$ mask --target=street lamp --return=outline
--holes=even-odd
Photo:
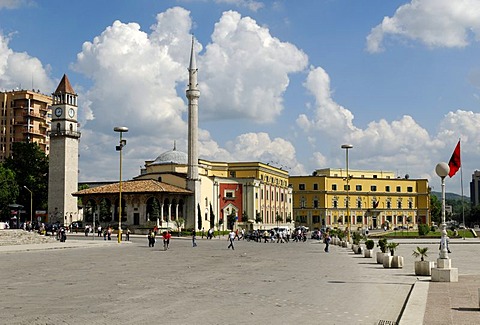
[[[122,139],[122,136],[124,132],[128,132],[128,128],[124,126],[120,127],[114,127],[114,131],[119,133],[120,137],[119,144],[120,145],[116,146],[116,150],[119,151],[119,214],[118,235],[118,243],[121,243],[122,231],[121,227],[122,209],[122,150],[123,148],[126,144],[126,140]]]
[[[441,179],[442,195],[442,224],[440,248],[439,258],[437,260],[437,266],[431,269],[431,280],[434,282],[458,282],[458,268],[451,268],[451,260],[448,256],[448,240],[446,227],[445,212],[445,178],[449,173],[450,169],[448,163],[442,162],[437,164],[435,170],[437,174]]]
[[[349,181],[350,177],[349,172],[349,160],[348,156],[349,150],[353,148],[353,145],[349,144],[344,144],[340,146],[342,147],[340,148],[345,149],[346,155],[346,185],[347,183],[346,191],[347,201],[346,205],[347,223],[347,241],[350,242],[350,232],[351,230],[350,217],[349,208],[350,210],[349,195]]]
[[[446,224],[445,211],[445,178],[449,173],[450,169],[448,163],[442,162],[437,164],[435,170],[437,174],[441,179],[442,197],[442,207],[441,214],[442,218],[441,233],[441,240],[440,259],[448,259],[447,236]]]
[[[27,186],[23,186],[30,194],[30,225],[33,226],[33,193]]]

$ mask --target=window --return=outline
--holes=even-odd
[[[316,184],[313,184],[313,190],[318,190],[318,184],[314,183]]]
[[[236,176],[236,175],[235,171],[230,171],[230,177],[231,177],[235,178]]]
[[[408,188],[407,186],[407,192],[412,193],[413,191],[413,187],[409,186]]]
[[[397,224],[403,224],[403,216],[399,215],[398,217],[397,215]]]
[[[305,184],[299,184],[299,190],[305,190]]]
[[[362,216],[361,215],[357,215],[356,218],[356,223],[362,223],[363,219],[362,221]]]
[[[402,209],[402,202],[400,201],[397,202],[397,207],[398,209]]]
[[[306,201],[304,197],[302,197],[300,203],[300,208],[305,208],[306,206]]]
[[[361,200],[357,200],[357,208],[361,209],[362,207],[362,201]]]
[[[234,191],[225,191],[225,198],[229,199],[233,199],[234,197]]]
[[[335,191],[337,190],[337,185],[336,184],[332,184],[332,190]]]
[[[413,202],[411,201],[408,202],[408,207],[409,209],[413,209]]]
[[[320,223],[320,216],[314,216],[316,215],[312,216],[312,219],[313,223]]]
[[[375,185],[371,185],[371,190],[372,192],[376,192],[377,190],[377,186]]]
[[[373,175],[374,180],[375,179],[379,177],[377,175]]]
[[[344,185],[344,190],[346,191],[351,189],[351,186],[349,185]]]
[[[316,197],[313,201],[313,206],[316,210],[319,206],[318,204],[318,200]]]
[[[401,192],[401,186],[397,186],[396,188],[396,192]]]
[[[385,192],[390,192],[390,186],[385,186]]]
[[[356,191],[362,191],[362,185],[356,185]]]
[[[338,202],[339,201],[335,200],[333,202],[333,208],[338,208]]]
[[[389,201],[387,201],[387,209],[391,209],[391,202]]]

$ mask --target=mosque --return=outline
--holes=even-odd
[[[188,154],[177,150],[174,144],[173,149],[161,154],[154,160],[146,161],[139,175],[130,180],[121,182],[121,210],[119,199],[120,183],[108,184],[78,191],[71,195],[82,199],[85,222],[90,223],[95,220],[103,225],[118,223],[121,212],[121,224],[132,229],[156,226],[160,228],[175,229],[179,227],[199,230],[212,228],[222,230],[241,228],[250,229],[269,229],[276,226],[293,226],[293,191],[289,183],[288,171],[260,162],[217,162],[198,159],[198,100],[200,96],[197,81],[197,70],[192,40],[189,73],[189,83],[186,95],[188,102]]]

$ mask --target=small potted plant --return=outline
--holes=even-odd
[[[383,266],[386,268],[402,268],[404,263],[403,257],[401,256],[395,255],[395,251],[399,245],[399,243],[398,243],[391,242],[387,244],[387,248],[390,252],[391,256],[389,256],[388,260],[386,257],[384,260]]]
[[[433,266],[434,263],[431,261],[426,261],[425,258],[429,256],[427,255],[428,249],[428,247],[419,247],[417,246],[416,250],[414,250],[412,255],[417,258],[420,257],[420,261],[415,261],[414,265],[415,267],[415,275],[427,276],[431,276],[431,270]]]
[[[373,255],[373,249],[375,245],[373,240],[369,239],[365,241],[365,243],[366,249],[364,253],[364,257],[369,258],[371,258]]]
[[[378,240],[378,244],[377,245],[380,249],[380,251],[376,253],[376,259],[378,264],[383,264],[384,255],[385,256],[389,256],[389,252],[387,250],[387,240],[386,238],[382,238]]]
[[[353,250],[355,254],[360,254],[362,253],[362,249],[360,246],[361,236],[359,232],[353,232],[352,235],[352,243],[353,241],[352,250]]]

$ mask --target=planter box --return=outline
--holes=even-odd
[[[384,253],[383,262],[383,264],[382,262],[384,268],[390,268],[392,267],[392,263],[393,257],[389,255],[386,253]]]
[[[354,244],[352,244],[351,248],[354,253],[356,254],[357,253],[358,245]]]
[[[403,268],[404,263],[404,259],[403,256],[392,256],[392,260],[391,265],[392,268]]]
[[[373,249],[366,249],[364,252],[364,257],[367,258],[372,258],[373,256]]]
[[[388,253],[384,253],[380,251],[376,253],[376,259],[378,264],[383,264],[383,260],[385,255],[389,255]]]
[[[434,264],[434,262],[432,261],[415,261],[414,265],[415,269],[415,275],[427,276],[431,276],[431,269],[433,268]]]

